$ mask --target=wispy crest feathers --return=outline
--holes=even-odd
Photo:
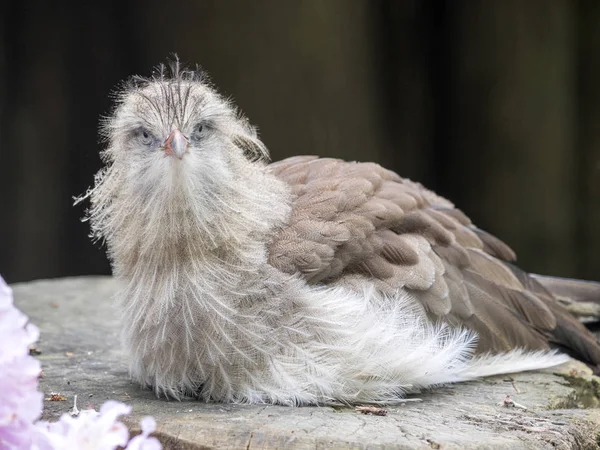
[[[198,64],[192,69],[181,63],[175,54],[173,59],[154,68],[151,76],[146,77],[135,75],[119,85],[113,94],[115,106],[111,113],[100,120],[100,134],[102,141],[108,143],[109,147],[102,155],[107,160],[112,160],[110,144],[122,122],[117,119],[127,105],[132,106],[134,97],[138,99],[138,109],[145,109],[143,115],[155,122],[159,123],[165,130],[175,126],[181,129],[191,126],[202,116],[209,126],[215,126],[227,123],[227,133],[231,144],[239,148],[248,159],[254,162],[269,160],[269,153],[266,147],[258,137],[256,129],[230,100],[225,99],[219,94],[207,75]]]

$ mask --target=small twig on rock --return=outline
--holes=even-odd
[[[29,355],[36,356],[41,354],[42,353],[37,346],[33,345],[29,346]]]
[[[70,413],[72,417],[73,416],[78,416],[80,412],[77,407],[77,395],[74,395],[74,405]]]
[[[355,407],[355,411],[362,413],[360,414],[365,414],[382,416],[386,416],[387,414],[387,410],[380,407],[370,405],[366,405],[364,406],[357,406]]]
[[[59,393],[51,393],[49,394],[51,395],[44,400],[51,401],[65,401],[67,400],[65,396],[64,396]]]
[[[428,438],[424,440],[429,444],[429,445],[432,449],[436,450],[441,448],[441,444],[440,444],[436,442],[431,439]]]
[[[504,400],[503,401],[498,403],[499,406],[510,407],[526,410],[528,409],[527,407],[518,403],[513,400],[512,400],[511,396],[507,394]]]
[[[505,381],[509,381],[511,384],[516,393],[519,394],[521,393],[517,386],[516,387],[516,383],[514,379],[515,378],[509,377],[504,380]]]

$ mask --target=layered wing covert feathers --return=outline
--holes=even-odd
[[[441,319],[453,325],[465,326],[479,332],[478,352],[502,352],[518,347],[530,349],[544,349],[558,347],[595,366],[600,365],[600,346],[596,338],[565,310],[542,284],[512,264],[516,258],[515,254],[505,243],[473,225],[469,219],[450,202],[423,187],[373,163],[360,163],[310,156],[300,156],[273,163],[269,167],[273,174],[288,183],[294,195],[291,215],[287,226],[277,231],[269,247],[269,263],[281,271],[292,274],[300,273],[309,284],[339,284],[358,288],[367,280],[374,283],[380,291],[390,294],[402,288],[414,295],[433,319]]]

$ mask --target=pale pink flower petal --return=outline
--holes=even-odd
[[[126,448],[128,450],[159,450],[163,447],[158,440],[154,437],[149,436],[156,428],[156,424],[155,420],[151,417],[145,417],[140,423],[142,432],[141,434],[136,436],[131,440]]]
[[[40,374],[40,363],[29,355],[29,346],[39,338],[39,330],[33,325],[28,323],[28,318],[13,306],[12,291],[0,276],[0,449],[67,450],[92,449],[97,450],[113,450],[119,447],[125,447],[132,450],[159,450],[163,447],[156,438],[148,436],[157,426],[152,418],[146,418],[141,422],[142,434],[129,441],[129,433],[127,427],[117,420],[119,416],[131,413],[131,407],[120,402],[108,401],[101,407],[100,412],[93,410],[83,410],[76,419],[65,412],[57,422],[35,421],[40,417],[43,406],[43,394],[38,391],[38,378]]]
[[[28,320],[26,316],[15,308],[13,304],[12,291],[0,276],[0,448],[14,449],[29,448],[32,444],[32,423],[41,416],[42,406],[42,394],[37,391],[38,379],[40,372],[40,363],[29,355],[29,346],[37,340],[39,332],[35,326],[27,324]]]

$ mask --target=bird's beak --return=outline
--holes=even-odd
[[[175,155],[177,158],[182,159],[184,155],[188,150],[189,142],[187,138],[177,129],[174,129],[168,137],[164,143],[163,147],[166,155]]]

